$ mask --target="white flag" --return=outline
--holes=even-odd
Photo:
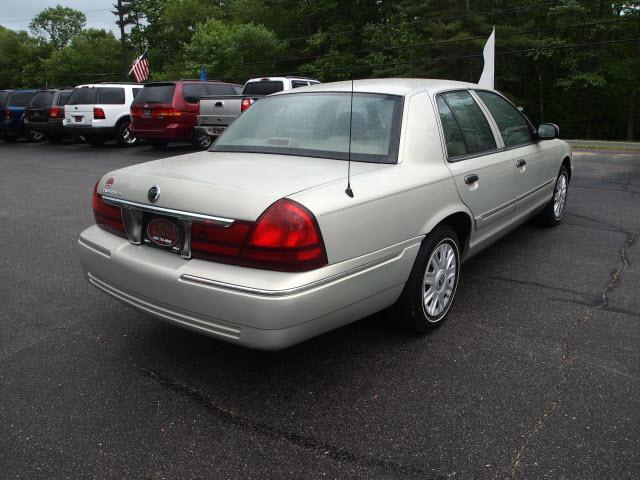
[[[485,88],[494,89],[495,59],[495,26],[483,50],[484,66],[478,85]]]

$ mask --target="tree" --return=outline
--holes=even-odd
[[[17,32],[0,26],[0,73],[0,88],[14,88],[22,86],[28,86],[35,83],[34,74],[39,70],[40,58],[48,55],[48,49],[46,45],[42,45],[35,39],[29,36],[27,32],[23,31]]]
[[[86,16],[81,12],[71,8],[58,6],[48,8],[40,12],[31,22],[29,27],[33,34],[45,40],[50,42],[55,49],[60,49],[68,45],[75,34],[79,33],[84,28],[86,21]]]
[[[140,14],[136,7],[136,0],[117,0],[117,4],[112,5],[117,9],[111,12],[117,17],[116,24],[120,30],[120,35],[122,62],[123,79],[127,81],[129,68],[130,67],[129,62],[127,43],[126,27],[130,25],[138,24]]]
[[[112,33],[104,30],[90,29],[80,33],[73,38],[69,46],[53,52],[51,56],[42,62],[42,67],[39,79],[41,84],[67,85],[74,86],[83,83],[87,83],[119,79],[120,62],[118,53],[119,43]]]

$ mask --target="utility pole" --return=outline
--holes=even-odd
[[[113,5],[116,9],[116,11],[111,12],[119,18],[116,22],[120,29],[120,35],[122,55],[122,64],[123,80],[128,80],[128,72],[129,64],[127,48],[126,41],[126,37],[125,28],[128,22],[126,18],[127,12],[127,6],[123,5],[123,0],[117,0],[117,4]]]

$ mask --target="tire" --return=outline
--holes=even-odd
[[[40,131],[42,130],[33,129],[28,131],[27,135],[27,139],[28,141],[37,143],[42,142],[45,138],[44,132]]]
[[[93,146],[99,146],[103,145],[106,141],[107,140],[105,137],[101,136],[89,135],[85,135],[84,138],[87,143]]]
[[[443,323],[454,301],[457,288],[460,270],[460,244],[456,233],[450,226],[442,225],[437,227],[422,243],[408,280],[399,299],[391,310],[395,321],[400,327],[415,333],[426,333],[436,328]],[[427,274],[431,278],[431,282],[427,282]],[[433,291],[433,295],[427,294]]]
[[[119,145],[123,147],[130,147],[136,145],[138,141],[136,137],[132,135],[129,129],[131,122],[129,121],[124,121],[118,125],[116,136],[116,140]]]
[[[193,144],[202,150],[208,150],[214,142],[214,138],[206,134],[202,134],[198,135],[194,134],[193,140]]]
[[[559,225],[562,221],[568,193],[569,177],[569,173],[566,167],[563,165],[560,169],[558,176],[556,180],[553,195],[550,200],[538,216],[539,223],[544,226],[551,227]]]
[[[162,140],[155,139],[151,140],[147,140],[147,141],[153,148],[158,149],[162,149],[166,148],[169,142],[166,140]]]

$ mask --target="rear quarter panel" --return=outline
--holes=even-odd
[[[469,212],[460,199],[451,175],[444,162],[440,138],[433,107],[426,94],[418,94],[405,99],[399,157],[399,163],[377,170],[353,176],[351,180],[354,198],[345,195],[346,179],[329,183],[290,196],[309,208],[316,214],[322,233],[330,263],[336,263],[362,256],[413,240],[418,243],[443,219],[449,215],[460,211]],[[348,163],[343,161],[346,177]]]

